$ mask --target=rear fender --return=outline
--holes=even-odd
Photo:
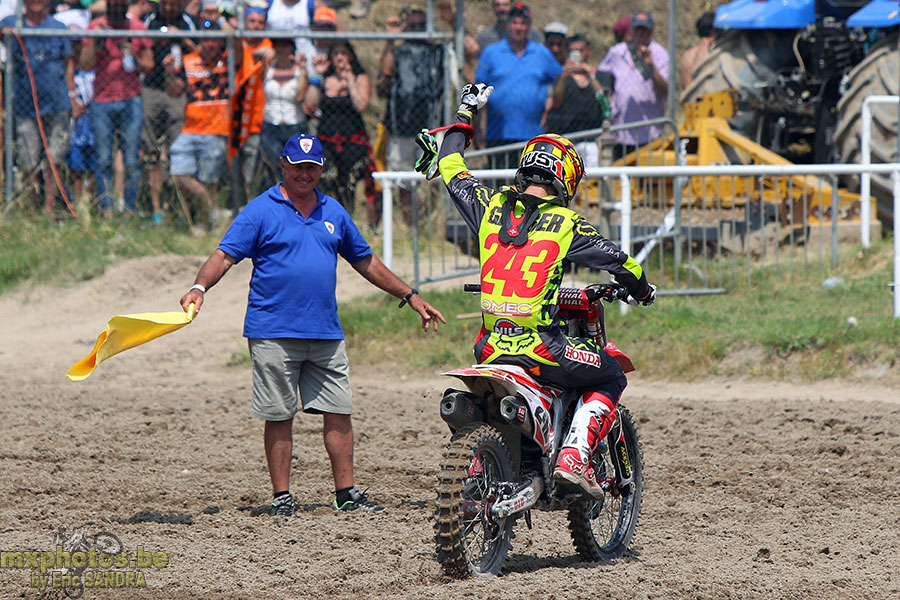
[[[552,420],[552,411],[561,411],[562,391],[556,388],[540,385],[521,367],[509,365],[475,365],[471,367],[456,369],[441,374],[460,379],[471,392],[481,397],[492,397],[498,400],[505,396],[518,396],[525,401],[535,425],[532,437],[545,453],[551,448],[554,435]]]
[[[624,373],[634,372],[635,368],[630,358],[613,343],[609,341],[606,344],[605,349],[608,354],[617,360],[621,367]]]

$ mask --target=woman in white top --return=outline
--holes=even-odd
[[[265,100],[261,130],[261,145],[264,153],[270,164],[280,176],[277,166],[286,141],[295,135],[308,132],[307,117],[303,110],[302,102],[308,88],[308,79],[305,67],[306,59],[303,55],[294,56],[294,43],[292,39],[276,38],[272,40],[273,46],[265,67],[263,89]]]

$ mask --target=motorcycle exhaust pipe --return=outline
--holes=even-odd
[[[450,389],[445,391],[440,406],[440,413],[441,417],[450,427],[454,431],[459,429],[470,423],[474,422],[483,421],[482,410],[472,401],[473,395],[466,392]]]
[[[509,424],[519,427],[522,432],[527,435],[531,435],[533,431],[533,424],[526,403],[515,396],[506,396],[500,400],[500,414]]]

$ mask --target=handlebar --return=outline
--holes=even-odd
[[[617,300],[627,302],[629,295],[627,288],[619,283],[608,283],[606,284],[592,284],[584,289],[586,295],[589,301],[594,302],[600,298],[608,302],[612,302]]]
[[[625,302],[630,294],[626,287],[618,283],[606,283],[604,284],[593,284],[584,288],[585,295],[590,302],[594,302],[600,298],[608,302],[612,302],[617,300]],[[481,293],[481,284],[464,284],[464,291],[472,293]]]

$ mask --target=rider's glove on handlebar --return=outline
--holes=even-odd
[[[647,295],[640,299],[637,299],[630,295],[628,296],[627,301],[628,304],[634,306],[642,305],[643,306],[649,306],[653,304],[655,300],[656,296],[656,286],[652,284],[649,284],[650,291]]]
[[[493,90],[493,86],[488,86],[482,83],[468,83],[462,88],[461,95],[461,102],[457,111],[463,111],[474,115],[478,110],[486,105]]]

